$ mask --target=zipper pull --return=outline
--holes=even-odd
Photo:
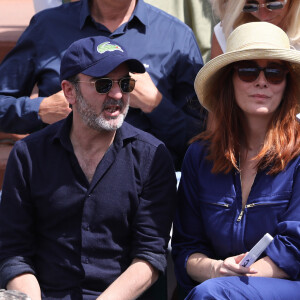
[[[244,209],[242,210],[241,211],[237,220],[237,222],[240,222],[242,218],[244,213]]]

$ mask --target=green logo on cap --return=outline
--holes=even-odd
[[[112,52],[115,51],[119,51],[123,52],[123,49],[118,45],[112,44],[109,42],[105,42],[101,43],[101,44],[97,46],[97,51],[101,54],[102,54],[108,51]]]

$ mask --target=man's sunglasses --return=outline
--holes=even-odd
[[[118,83],[122,93],[129,93],[133,91],[134,89],[136,80],[130,77],[124,77],[118,80],[113,80],[109,78],[100,78],[93,81],[77,81],[75,82],[95,84],[94,85],[96,90],[99,94],[107,94],[112,88],[114,82]]]
[[[274,84],[280,84],[285,79],[287,72],[288,74],[288,69],[283,65],[276,63],[271,63],[269,64],[265,67],[260,67],[254,62],[248,61],[244,61],[235,64],[234,67],[240,79],[245,82],[252,82],[256,80],[259,76],[260,72],[263,71],[266,79],[269,83]]]
[[[280,1],[268,1],[264,4],[260,4],[256,1],[250,1],[250,2],[245,4],[243,8],[243,12],[249,13],[256,12],[258,11],[260,7],[265,7],[269,10],[271,11],[274,10],[278,10],[283,8],[287,2],[287,0],[284,0]]]

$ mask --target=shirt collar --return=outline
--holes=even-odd
[[[123,122],[122,127],[117,130],[114,141],[113,143],[118,147],[123,147],[124,144],[126,144],[126,142],[135,138],[135,135],[136,137],[138,133],[134,127],[130,125],[126,122]]]
[[[80,29],[82,29],[85,24],[86,21],[89,16],[90,18],[90,11],[89,4],[89,0],[83,0],[79,1],[81,2],[80,19]]]
[[[129,21],[129,23],[135,18],[136,18],[145,26],[149,25],[148,24],[147,4],[142,0],[138,0],[138,2],[132,15]],[[89,0],[81,0],[80,21],[80,28],[81,30],[84,26],[86,21],[91,15],[89,5]]]
[[[73,117],[73,113],[70,113],[68,117],[60,122],[61,124],[60,128],[58,129],[53,137],[53,142],[58,141],[60,141],[61,145],[67,150],[69,151],[73,151],[73,147],[70,138],[70,133],[72,125]],[[134,139],[134,137],[138,134],[137,130],[126,122],[124,122],[120,129],[117,130],[113,143],[114,145],[117,149],[122,148],[124,144],[128,141]]]
[[[130,22],[135,16],[143,25],[148,26],[148,19],[147,4],[143,1],[145,0],[138,0],[138,2],[136,6],[132,16],[131,15]]]

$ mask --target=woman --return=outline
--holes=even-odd
[[[226,50],[226,39],[234,28],[244,23],[256,21],[266,21],[278,26],[286,32],[290,39],[290,43],[295,49],[300,50],[300,0],[279,0],[275,1],[269,0],[259,0],[255,1],[251,0],[243,0],[239,1],[233,0],[212,0],[214,13],[220,18],[221,22],[216,25],[214,29],[214,33],[212,38],[211,57],[212,59]]]
[[[207,130],[195,138],[185,156],[179,188],[179,204],[174,224],[173,251],[176,275],[180,285],[188,291],[195,287],[185,299],[299,299],[300,282],[300,125],[296,120],[300,99],[299,81],[300,77],[300,51],[291,50],[288,37],[279,27],[266,22],[255,22],[242,25],[233,31],[228,40],[227,52],[208,62],[199,72],[195,81],[195,89],[202,105],[217,116],[214,128]],[[238,265],[248,251],[262,238],[266,232],[275,238],[260,258],[250,268]]]

